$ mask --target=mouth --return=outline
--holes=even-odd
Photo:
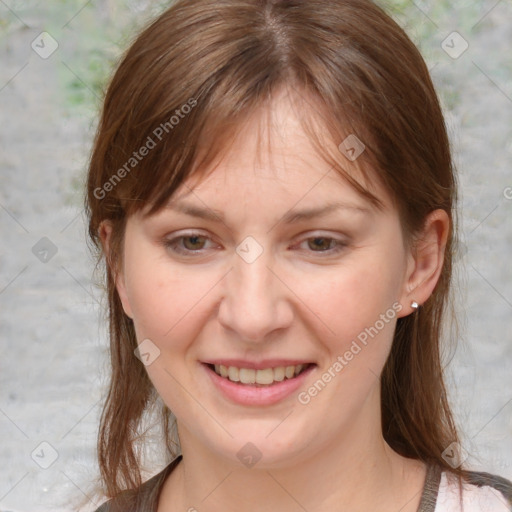
[[[281,382],[294,379],[317,364],[309,363],[285,366],[270,367],[261,369],[247,368],[232,366],[227,366],[220,364],[213,364],[205,363],[206,366],[220,377],[240,385],[249,386],[257,388],[262,387],[269,387]]]
[[[305,384],[317,367],[317,363],[309,363],[302,361],[278,360],[256,363],[238,360],[215,360],[217,361],[202,362],[200,366],[204,369],[209,380],[222,397],[233,403],[246,406],[270,406],[292,398],[299,388]]]

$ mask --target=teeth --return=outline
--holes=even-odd
[[[229,380],[236,382],[240,381],[239,373],[239,369],[235,367],[228,367],[228,376]]]
[[[240,382],[244,383],[245,384],[254,384],[256,381],[256,371],[253,369],[249,369],[241,368],[239,371]]]
[[[259,370],[244,368],[239,368],[231,366],[227,367],[223,365],[214,365],[215,371],[217,374],[234,382],[240,382],[243,384],[250,384],[269,385],[274,383],[275,381],[280,382],[286,378],[289,379],[295,377],[307,366],[300,364],[292,366],[261,369]]]
[[[274,375],[274,380],[279,382],[284,380],[285,376],[285,368],[283,367],[277,367],[276,369],[275,367],[273,371]]]
[[[274,372],[272,368],[268,368],[268,369],[257,370],[256,373],[256,383],[261,384],[272,384],[274,380]]]

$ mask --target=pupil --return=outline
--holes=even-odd
[[[315,244],[317,248],[320,246],[320,248],[328,248],[329,244],[328,242],[327,244],[325,243],[326,241],[330,240],[324,237],[317,237],[319,238],[315,238],[312,240],[314,244]],[[322,245],[322,241],[324,242]]]
[[[198,242],[197,241],[202,237],[198,236],[188,236],[190,237],[186,237],[185,240],[186,245],[188,245],[188,241],[192,241],[193,242],[189,245],[196,246]],[[197,247],[187,247],[193,249],[197,249]],[[199,244],[200,246],[200,243]]]

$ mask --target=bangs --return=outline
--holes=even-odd
[[[160,149],[156,148],[151,158],[141,164],[129,190],[124,189],[124,197],[119,197],[128,216],[140,210],[147,216],[157,213],[168,203],[179,188],[193,186],[211,174],[229,154],[238,140],[238,136],[251,123],[251,127],[257,126],[257,148],[255,165],[262,165],[261,154],[272,158],[273,137],[276,129],[276,121],[273,117],[275,103],[282,97],[279,93],[284,92],[306,136],[318,155],[329,167],[327,174],[335,172],[358,192],[366,200],[377,209],[382,209],[384,205],[377,195],[377,180],[381,186],[385,185],[375,168],[375,161],[372,157],[372,145],[368,134],[362,134],[363,128],[356,129],[347,122],[340,126],[340,119],[328,114],[329,109],[317,95],[283,83],[265,97],[248,100],[243,110],[239,108],[233,109],[233,102],[220,102],[225,96],[222,91],[212,91],[211,97],[195,100],[203,105],[197,114],[192,114],[168,136],[168,140],[162,140]],[[201,130],[193,130],[191,124],[202,126]],[[205,109],[204,104],[214,106],[211,110]],[[187,139],[180,135],[180,131],[187,133]]]

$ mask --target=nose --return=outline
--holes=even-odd
[[[251,343],[267,341],[271,334],[290,325],[293,318],[293,311],[287,296],[290,292],[275,270],[271,268],[271,259],[264,250],[263,252],[255,261],[249,262],[245,260],[237,254],[234,255],[234,264],[231,272],[227,274],[225,281],[225,292],[218,311],[218,319],[222,326],[236,334],[237,339]]]

